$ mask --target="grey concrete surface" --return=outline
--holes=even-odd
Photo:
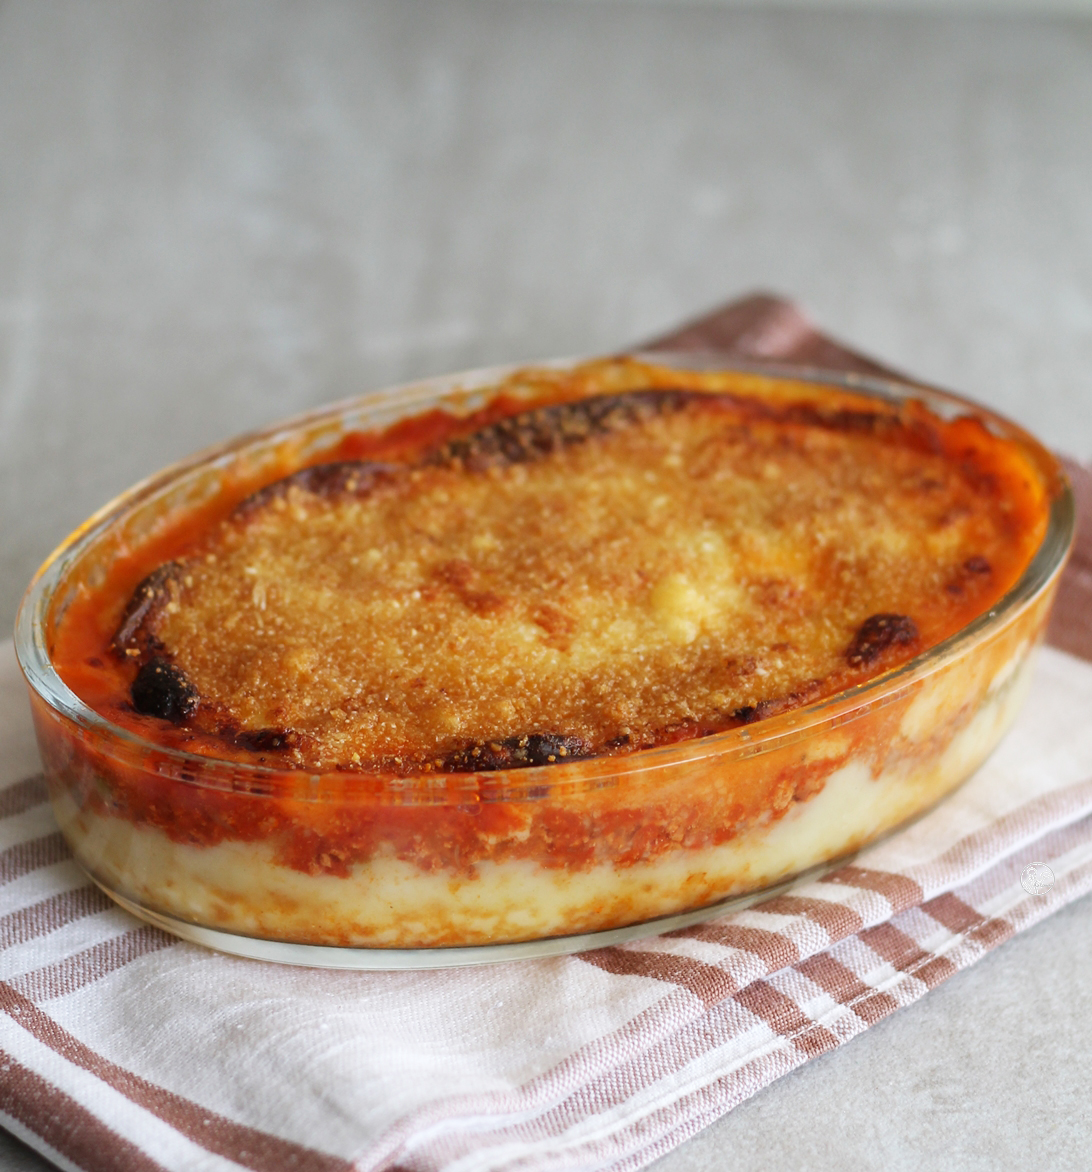
[[[757,11],[679,4],[498,0],[163,4],[10,0],[0,6],[0,621],[7,628],[32,569],[70,528],[119,489],[194,448],[309,406],[387,382],[470,365],[614,349],[757,286],[798,297],[825,327],[893,364],[992,402],[1075,456],[1092,458],[1092,22],[1073,19]],[[662,1161],[667,1169],[1089,1167],[1092,903],[1083,901],[838,1052],[785,1079]],[[31,1158],[0,1139],[0,1168],[38,1167]]]
[[[51,1172],[55,1165],[24,1144],[9,1132],[0,1128],[0,1167],[6,1172]]]

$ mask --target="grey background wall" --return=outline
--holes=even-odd
[[[993,402],[1079,457],[1092,454],[1092,21],[903,13],[874,15],[736,9],[719,5],[494,1],[138,4],[33,0],[0,6],[0,621],[7,626],[36,563],[90,510],[139,477],[194,448],[301,408],[386,382],[470,365],[616,348],[751,287],[770,287],[802,299],[825,326],[903,367]]]
[[[645,3],[661,6],[704,5],[750,10],[813,11],[824,12],[875,12],[900,13],[916,11],[941,15],[976,14],[999,15],[1092,15],[1092,0],[607,0],[611,2]]]

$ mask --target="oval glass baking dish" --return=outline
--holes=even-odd
[[[992,750],[1016,714],[1073,534],[1073,500],[1057,461],[1022,429],[963,399],[923,387],[855,376],[739,369],[741,384],[853,396],[899,409],[920,406],[940,420],[971,419],[1018,450],[1047,514],[1043,538],[1014,586],[962,630],[899,666],[835,695],[723,731],[637,751],[517,769],[390,776],[340,769],[314,771],[210,756],[140,735],[105,718],[66,684],[54,664],[58,630],[101,585],[187,517],[194,528],[287,473],[343,454],[357,435],[398,436],[405,421],[465,416],[483,406],[512,369],[478,371],[365,395],[198,455],[131,489],[98,512],[53,554],[30,585],[15,634],[55,815],[77,859],[99,886],[130,911],[183,937],[237,954],[294,963],[361,968],[429,967],[580,950],[688,923],[762,897],[778,886],[845,856],[929,808],[971,774]],[[681,370],[709,366],[693,358],[654,356],[656,365]]]

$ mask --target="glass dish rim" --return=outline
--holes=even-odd
[[[437,804],[519,800],[604,784],[617,784],[627,777],[715,756],[752,756],[782,747],[843,716],[848,720],[894,698],[906,684],[928,676],[966,652],[1029,605],[1055,580],[1066,562],[1075,534],[1075,501],[1061,461],[1025,429],[974,400],[913,380],[766,362],[750,362],[703,352],[644,352],[637,350],[616,355],[671,369],[735,372],[833,387],[897,405],[916,399],[943,419],[970,414],[995,433],[1015,441],[1035,463],[1051,495],[1046,532],[1023,574],[1003,597],[959,631],[899,667],[836,694],[749,725],[619,756],[585,758],[571,763],[480,773],[423,774],[405,777],[337,770],[318,772],[230,760],[161,745],[109,721],[66,686],[50,660],[45,631],[53,600],[69,569],[99,536],[141,503],[203,467],[228,462],[253,446],[269,445],[322,423],[383,406],[407,407],[398,417],[480,393],[520,370],[562,368],[596,360],[596,356],[489,366],[378,388],[313,409],[197,451],[131,486],[98,509],[50,553],[28,586],[17,615],[14,640],[17,659],[30,689],[55,713],[99,738],[97,752],[140,753],[155,761],[155,773],[195,788],[304,800],[329,800],[323,786],[300,793],[301,779],[334,781],[338,799],[382,795]]]

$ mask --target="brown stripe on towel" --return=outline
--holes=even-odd
[[[21,842],[0,853],[0,884],[8,883],[30,872],[71,858],[71,853],[61,833],[57,832],[32,840]]]
[[[799,958],[798,949],[792,941],[777,932],[715,921],[711,921],[670,932],[666,936],[689,938],[733,948],[753,954],[763,961],[769,974],[795,963]]]
[[[48,792],[44,778],[40,775],[35,775],[0,789],[0,819],[16,815],[35,806],[42,804],[48,800]]]
[[[763,980],[756,980],[735,995],[735,1001],[762,1019],[781,1036],[792,1041],[794,1045],[810,1057],[814,1057],[837,1047],[840,1043],[836,1036],[807,1016],[793,1000]]]
[[[822,878],[822,882],[854,887],[872,891],[887,899],[896,913],[921,904],[924,895],[923,890],[917,882],[904,875],[847,865]]]
[[[952,932],[984,945],[986,949],[992,948],[1012,936],[1014,932],[1013,926],[1003,919],[985,916],[950,892],[946,892],[923,904],[921,910]]]
[[[957,968],[946,958],[922,950],[915,940],[888,922],[863,930],[858,938],[883,959],[889,962],[895,969],[918,978],[930,989],[934,987],[955,973]]]
[[[349,1162],[236,1122],[150,1082],[101,1056],[61,1026],[8,983],[0,981],[0,1007],[33,1036],[69,1062],[89,1072],[139,1106],[147,1110],[205,1149],[258,1172],[353,1172]]]
[[[61,1156],[86,1172],[166,1172],[163,1166],[105,1124],[82,1105],[37,1073],[0,1050],[0,1068],[4,1076],[0,1081],[0,1111],[25,1127]]]
[[[859,932],[864,923],[858,913],[846,905],[832,901],[787,894],[775,897],[756,906],[754,911],[790,916],[802,915],[825,930],[833,943]]]
[[[807,316],[794,303],[766,294],[755,294],[725,306],[638,347],[645,351],[711,353],[746,360],[885,376],[903,377],[876,361],[844,346],[819,332]]]
[[[816,984],[840,1003],[848,1007],[870,1026],[874,1024],[898,1008],[898,1003],[889,994],[869,987],[850,969],[825,952],[814,956],[796,966],[797,970]]]
[[[145,925],[109,939],[59,961],[10,979],[8,984],[32,1001],[39,1002],[63,996],[94,982],[125,966],[143,955],[180,944],[180,940],[157,928]]]
[[[108,897],[96,887],[88,885],[63,892],[0,918],[0,950],[49,933],[77,920],[116,907]]]
[[[578,954],[580,959],[614,975],[647,977],[676,985],[694,994],[707,1006],[715,1005],[733,995],[738,989],[738,985],[728,973],[718,967],[690,958],[667,953],[610,947]]]

